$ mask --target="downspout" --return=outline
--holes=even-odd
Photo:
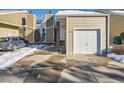
[[[56,44],[58,52],[60,52],[60,23],[58,21],[56,25],[57,25],[56,31],[57,29],[56,34]]]
[[[108,37],[109,33],[109,19],[107,15],[106,17],[106,56],[108,53],[108,49],[109,43],[108,39],[109,41],[109,35]]]
[[[36,24],[35,21],[36,23],[35,17],[36,16],[32,15],[33,19],[32,17],[33,23],[33,30],[32,28],[33,32],[33,42],[35,42],[35,34],[34,36],[35,32],[36,28],[35,30],[36,26],[35,28]]]

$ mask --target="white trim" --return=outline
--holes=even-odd
[[[92,28],[73,28],[73,33],[72,31],[73,35],[72,34],[73,38],[72,36],[73,39],[72,40],[74,41],[74,31],[77,29],[89,30],[93,30],[96,31],[100,30],[100,40],[101,38],[100,44],[100,48],[99,55],[102,55],[102,33],[101,29],[95,28],[90,29]],[[74,53],[74,42],[73,43],[73,55]]]
[[[108,22],[107,20],[108,24],[108,49],[110,46],[110,14],[108,17]]]
[[[66,43],[65,42],[66,46],[66,57],[68,54],[67,55],[68,49],[68,17],[66,17],[66,35],[65,39],[66,37],[65,41]]]
[[[53,27],[52,25],[53,28],[53,43],[55,43],[54,39],[55,35],[54,34],[55,34],[54,30],[55,22],[55,16],[53,14],[54,19],[53,17]]]
[[[46,25],[46,21],[45,24],[45,44],[46,42],[46,27],[47,29]],[[46,19],[46,14],[45,16],[45,21]]]
[[[34,16],[32,16],[33,18],[32,17],[33,23],[32,21],[33,25],[33,30],[32,28],[33,34],[33,42],[35,42],[34,38],[35,40],[34,35],[35,37],[34,33],[35,29],[34,28]]]

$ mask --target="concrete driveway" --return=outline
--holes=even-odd
[[[61,74],[61,79],[60,77],[58,82],[68,82],[72,83],[70,82],[76,83],[74,82],[79,83],[120,83],[124,82],[124,67],[121,67],[117,65],[94,65],[90,63],[91,64],[88,64],[84,66],[69,67],[69,68],[63,70],[63,72]]]
[[[120,63],[106,57],[93,55],[94,56],[88,57],[84,56],[84,59],[86,60],[82,61],[70,60],[66,61],[65,55],[59,54],[55,52],[41,51],[37,51],[32,54],[24,58],[17,62],[13,65],[7,69],[5,70],[0,71],[0,82],[17,83],[111,83],[124,82],[124,64]]]

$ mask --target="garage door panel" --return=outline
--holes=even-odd
[[[75,49],[74,50],[75,53],[80,53],[85,52],[85,49],[82,48],[84,45],[84,44],[86,44],[81,42],[85,42],[84,39],[85,41],[85,37],[81,35],[86,33],[82,32],[78,32],[80,33],[74,32],[74,37],[76,37],[76,39],[74,39],[75,44],[74,45]],[[81,47],[81,43],[82,44],[82,47]]]
[[[100,50],[100,31],[94,30],[87,30],[89,31],[85,30],[77,30],[75,31],[74,32],[74,54],[94,54],[99,52]]]

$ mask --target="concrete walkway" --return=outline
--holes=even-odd
[[[117,83],[124,82],[124,64],[122,63],[120,63],[106,57],[101,56],[92,56],[92,58],[84,58],[88,60],[82,61],[74,61],[76,60],[65,61],[65,56],[57,53],[55,53],[44,51],[37,51],[32,54],[22,59],[4,71],[0,71],[0,82],[17,83]]]

